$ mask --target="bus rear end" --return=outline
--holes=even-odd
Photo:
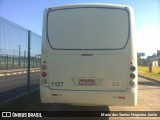
[[[129,7],[115,5],[97,4],[77,4],[75,5],[69,5],[50,8],[46,9],[44,13],[43,34],[42,52],[41,65],[42,65],[41,72],[41,87],[40,85],[41,99],[42,103],[63,103],[70,104],[93,105],[137,105],[137,63],[136,56],[134,48],[134,28],[132,19],[132,12]]]

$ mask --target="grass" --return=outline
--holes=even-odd
[[[159,80],[160,82],[160,67],[152,67],[152,72],[149,72],[149,67],[147,66],[138,66],[138,74],[143,76],[157,80]]]
[[[0,111],[40,111],[44,108],[46,104],[42,104],[40,100],[40,97],[39,90],[40,89],[36,90],[30,93],[17,98],[18,99],[16,99],[12,101],[2,105],[1,107],[0,105]]]

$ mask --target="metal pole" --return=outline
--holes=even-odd
[[[25,64],[26,60],[25,62],[26,56],[26,51],[24,51],[24,67],[25,69]]]
[[[29,93],[30,91],[30,35],[31,31],[29,29],[28,32],[28,67],[27,80],[27,87]]]
[[[149,65],[149,71],[151,74],[152,70],[152,60]]]
[[[37,58],[35,55],[36,61],[36,69],[37,67],[37,59],[38,55]]]
[[[7,55],[7,71],[8,69],[8,53]]]
[[[14,68],[14,54],[13,56],[13,70]]]
[[[19,49],[19,67],[21,67],[21,45],[18,45]]]

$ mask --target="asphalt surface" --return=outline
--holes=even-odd
[[[133,111],[131,112],[138,111],[145,111],[154,112],[159,111],[160,113],[160,84],[157,82],[152,81],[144,79],[145,78],[139,78],[138,84],[139,82],[138,91],[138,105],[136,106],[89,106],[91,107],[81,106],[68,105],[60,104],[49,104],[42,110],[45,111],[50,111],[54,113],[53,111],[111,111],[109,112],[118,111]],[[1,79],[1,86],[3,82],[3,85],[8,85],[8,90],[5,90],[5,91],[1,89],[0,96],[0,100],[3,101],[6,99],[8,99],[7,96],[8,94],[10,97],[16,94],[21,94],[21,92],[26,90],[26,86],[23,84],[27,82],[23,82],[21,81],[26,81],[25,77],[13,75],[8,75],[9,78]],[[109,120],[140,120],[159,120],[160,118],[160,117],[65,117],[67,118],[61,117],[55,117],[53,118],[38,118],[41,120]],[[22,85],[18,87],[16,86],[15,86],[11,89],[9,89],[9,87],[13,82],[9,80],[12,78],[12,80],[16,81],[17,85]],[[26,120],[33,120],[30,118],[26,118]],[[36,73],[32,73],[33,77]],[[72,114],[72,112],[69,112],[69,114]],[[15,80],[19,80],[19,82],[17,81]],[[35,87],[34,85],[33,83],[33,87]],[[0,77],[1,78],[2,78],[2,76]]]
[[[19,74],[19,72],[15,74],[13,71],[12,73],[1,76],[0,77],[0,104],[1,104],[6,101],[15,97],[23,94],[28,92],[27,89],[28,91],[27,78],[27,73],[20,72]],[[30,77],[31,78],[30,83],[30,89],[32,90],[39,87],[39,71],[35,72],[31,72]]]
[[[28,91],[27,86],[28,85],[23,85],[25,86],[22,86],[12,89],[2,92],[0,92],[0,104],[6,102],[8,100],[15,98],[17,96],[22,95],[28,92],[27,89]],[[30,87],[31,90],[39,88],[39,84],[31,84]]]
[[[138,105],[136,106],[104,106],[94,107],[74,106],[70,105],[54,104],[48,104],[48,105],[44,111],[108,111],[112,112],[117,111],[130,111],[134,112],[139,111],[149,111],[149,113],[159,111],[160,113],[160,84],[156,82],[147,80],[142,78],[139,78],[138,84],[139,82],[138,91]],[[94,117],[65,117],[67,118],[61,117],[56,117],[52,118],[43,118],[40,120],[109,120],[140,120],[159,120],[160,118],[160,117],[96,117],[98,118]],[[72,114],[72,113],[73,112],[69,113]]]
[[[132,107],[124,106],[126,107],[120,106],[110,106],[110,111],[150,111],[154,113],[154,111],[159,111],[160,114],[160,84],[157,82],[152,81],[144,79],[145,78],[139,78],[138,84],[139,82],[138,95],[138,105],[136,106],[130,106]],[[160,117],[141,117],[137,118],[137,117],[132,118],[127,117],[123,118],[119,118],[118,120],[138,120],[136,119],[140,120],[138,119],[147,120],[160,120]],[[110,120],[117,120],[115,117],[111,117]]]

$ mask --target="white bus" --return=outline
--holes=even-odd
[[[66,104],[89,105],[126,105],[131,106],[137,104],[137,90],[138,86],[137,81],[137,61],[134,43],[135,38],[134,33],[134,24],[133,11],[129,6],[101,4],[95,4],[77,4],[60,6],[47,8],[44,13],[43,25],[42,42],[41,74],[40,83],[40,87],[41,103],[62,103]]]

